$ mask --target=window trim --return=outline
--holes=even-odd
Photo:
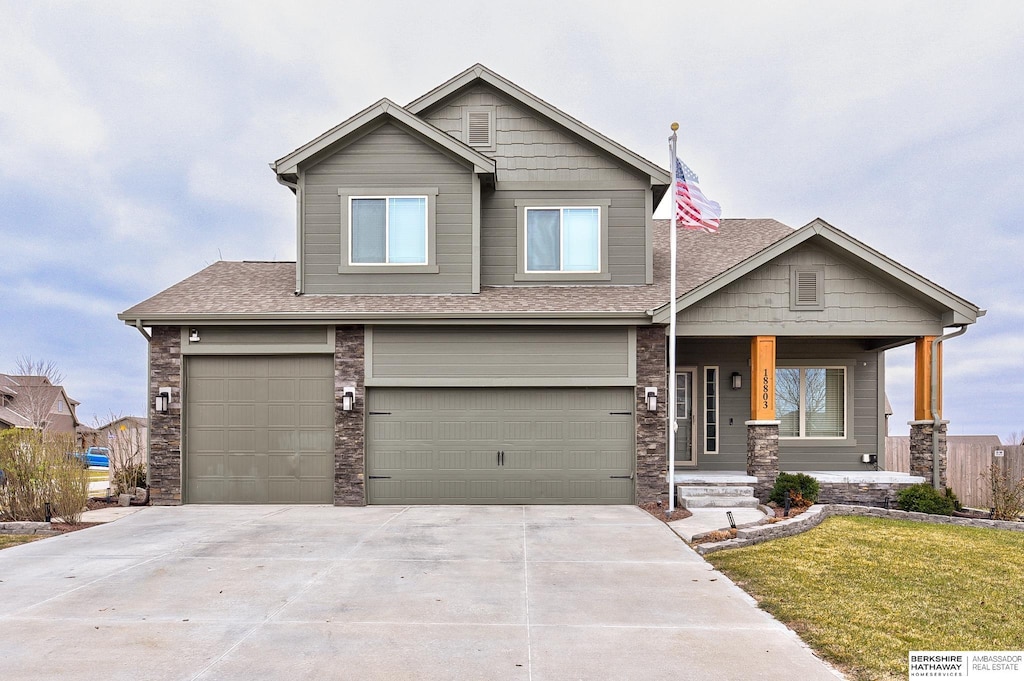
[[[703,395],[704,399],[703,410],[704,417],[703,428],[703,442],[705,454],[718,454],[720,450],[721,437],[720,408],[721,374],[719,366],[705,366],[703,373]],[[712,411],[715,416],[715,433],[714,438],[715,448],[708,448],[709,435],[708,430],[709,425],[708,416]],[[708,401],[707,388],[710,382],[708,375],[710,371],[714,371],[714,405],[709,409]]]
[[[340,257],[338,272],[346,274],[361,273],[388,273],[392,274],[413,273],[439,273],[439,268],[436,262],[436,199],[439,192],[438,187],[392,187],[359,187],[341,188],[337,190],[340,201]],[[426,218],[425,263],[351,263],[351,200],[363,198],[374,199],[409,198],[426,198]]]
[[[801,369],[800,380],[800,433],[806,432],[805,410],[805,388],[804,369],[842,369],[844,381],[844,407],[843,414],[844,436],[809,436],[805,435],[791,436],[785,436],[780,433],[780,441],[789,444],[808,444],[821,445],[825,444],[840,445],[856,445],[856,440],[853,436],[854,425],[852,405],[853,401],[853,361],[820,360],[800,362],[789,361],[783,362],[777,360],[776,369]]]
[[[517,224],[517,239],[516,270],[513,281],[536,282],[601,281],[611,281],[611,276],[608,267],[608,214],[611,203],[610,199],[585,199],[556,198],[552,199],[514,199]],[[598,211],[599,232],[598,237],[598,257],[599,269],[591,272],[569,271],[528,271],[526,266],[527,262],[526,243],[526,211],[532,209],[566,209],[595,207]]]

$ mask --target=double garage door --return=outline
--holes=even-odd
[[[370,504],[497,504],[632,503],[634,448],[633,389],[627,388],[369,388],[366,400],[366,490]],[[193,356],[187,359],[186,391],[185,500],[189,503],[332,503],[334,486],[334,386],[332,357],[312,355],[244,357]]]

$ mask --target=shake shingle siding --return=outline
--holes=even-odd
[[[470,293],[472,285],[472,176],[469,168],[390,122],[381,126],[308,169],[305,175],[304,193],[305,237],[303,248],[304,291],[311,294],[334,294]],[[392,189],[398,195],[406,188],[436,187],[436,253],[437,273],[407,273],[397,266],[395,274],[368,273],[339,275],[343,233],[340,188]]]

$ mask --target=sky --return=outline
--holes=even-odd
[[[0,372],[13,372],[19,356],[56,361],[87,425],[146,410],[146,343],[142,336],[115,315],[218,260],[295,260],[294,196],[276,182],[268,164],[384,96],[406,104],[478,61],[641,155],[667,168],[669,124],[680,122],[679,155],[699,174],[704,192],[721,203],[726,217],[773,217],[793,227],[823,219],[989,312],[965,334],[944,344],[944,414],[951,434],[1022,434],[1024,395],[1024,86],[1024,2],[644,2],[332,2],[0,2],[0,358]],[[895,410],[892,434],[907,434],[913,401],[911,349],[887,352],[887,392]]]

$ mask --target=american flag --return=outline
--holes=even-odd
[[[676,226],[691,230],[699,230],[711,233],[718,233],[722,213],[720,203],[707,199],[699,188],[697,175],[676,157],[675,161],[676,167],[675,206],[675,218]]]

